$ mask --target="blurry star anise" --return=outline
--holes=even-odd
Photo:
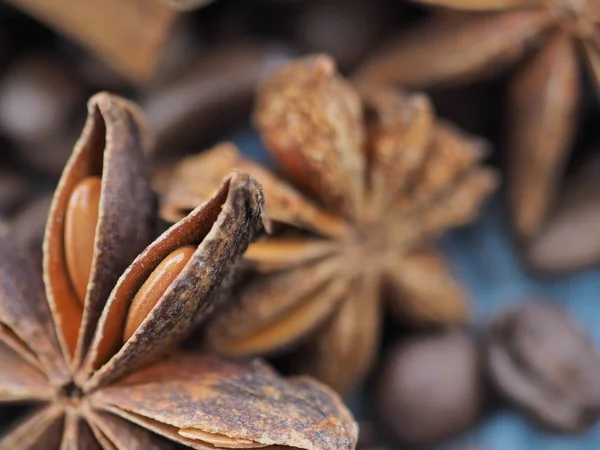
[[[21,255],[7,227],[0,228],[0,404],[18,402],[35,403],[31,413],[0,437],[0,449],[148,449],[171,448],[177,443],[197,449],[234,448],[258,448],[351,449],[356,443],[356,427],[345,407],[330,391],[309,379],[284,380],[261,362],[238,363],[196,353],[177,351],[176,344],[215,307],[232,265],[261,227],[262,191],[255,179],[241,172],[231,172],[208,200],[150,244],[153,200],[144,169],[143,150],[149,141],[135,106],[107,94],[99,94],[90,100],[88,121],[63,174],[53,200],[44,243],[44,283]]]
[[[499,71],[523,58],[528,59],[511,80],[508,96],[508,148],[510,155],[509,201],[514,228],[525,244],[536,237],[553,217],[556,196],[567,157],[574,139],[580,93],[579,55],[589,68],[596,89],[600,88],[600,3],[596,0],[416,0],[421,3],[440,6],[460,11],[441,15],[401,37],[366,64],[359,77],[365,79],[394,82],[421,88],[441,84],[470,81]]]
[[[223,144],[206,153],[184,160],[176,170],[170,192],[163,198],[162,213],[165,218],[176,221],[197,202],[204,200],[223,174],[236,166],[254,175],[265,189],[266,211],[275,224],[272,236],[249,247],[244,259],[257,274],[241,285],[234,304],[209,324],[209,340],[217,350],[230,355],[266,354],[304,343],[308,358],[293,358],[306,364],[303,369],[342,391],[356,382],[367,372],[376,354],[384,291],[391,290],[392,307],[404,317],[420,322],[449,323],[466,321],[468,310],[465,296],[433,243],[444,230],[467,223],[475,217],[481,203],[497,184],[495,172],[477,165],[483,155],[482,143],[435,118],[430,103],[423,95],[406,95],[387,88],[374,88],[362,96],[336,73],[334,62],[326,55],[300,59],[275,71],[259,88],[254,120],[268,149],[291,181],[302,193],[261,167],[242,158],[232,144]]]

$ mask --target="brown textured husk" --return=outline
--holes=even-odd
[[[85,379],[94,371],[93,377],[84,384],[84,389],[89,390],[110,382],[124,374],[183,339],[193,326],[206,318],[217,305],[219,289],[237,256],[243,253],[254,236],[261,231],[263,195],[259,185],[254,179],[242,172],[233,172],[209,201],[201,205],[155,240],[132,264],[119,280],[108,301],[98,325],[97,331],[83,371],[78,375]],[[130,339],[119,349],[120,341],[125,324],[125,318],[129,303],[141,285],[158,264],[170,253],[181,246],[198,243],[198,247],[189,261]]]
[[[87,325],[98,337],[92,347],[80,345],[82,359],[71,360],[69,352],[62,352],[56,334],[62,331],[50,315],[58,309],[48,307],[37,272],[30,267],[5,225],[0,224],[0,355],[6,364],[0,364],[0,401],[29,400],[42,404],[0,438],[0,449],[37,449],[106,448],[120,450],[135,448],[169,448],[173,443],[165,443],[151,432],[173,428],[160,420],[202,413],[208,401],[215,421],[220,413],[225,425],[231,411],[217,407],[213,399],[204,397],[203,387],[218,380],[227,388],[230,375],[242,391],[255,372],[269,383],[251,398],[254,403],[263,394],[266,404],[281,408],[265,412],[269,419],[248,414],[244,414],[245,424],[256,431],[263,423],[278,424],[288,410],[282,404],[268,400],[290,391],[299,392],[307,399],[317,398],[319,407],[330,414],[326,416],[315,414],[299,436],[290,428],[286,436],[275,426],[273,432],[280,443],[269,448],[294,448],[300,435],[302,448],[354,448],[357,436],[356,425],[338,397],[316,383],[296,389],[297,381],[287,382],[261,364],[228,363],[212,357],[208,367],[204,358],[183,355],[174,359],[164,359],[152,366],[150,356],[170,349],[194,322],[205,318],[222,298],[223,283],[231,278],[232,266],[256,234],[263,228],[262,193],[257,182],[245,173],[232,171],[214,196],[148,246],[118,280],[100,277],[104,267],[111,274],[114,267],[106,267],[108,257],[115,256],[105,251],[96,251],[91,278],[104,284],[88,287],[87,303],[96,291],[107,292],[94,306],[98,308],[102,324],[96,329],[96,318]],[[57,215],[67,185],[89,173],[85,154],[98,149],[88,141],[102,112],[107,136],[104,157],[96,155],[96,169],[104,161],[104,183],[100,208],[108,216],[120,211],[121,204],[105,209],[121,201],[114,196],[129,196],[128,200],[149,197],[148,185],[137,161],[149,141],[131,124],[139,120],[137,112],[126,101],[107,94],[101,94],[91,100],[90,118],[56,196],[45,247],[48,262],[55,262],[62,270],[64,263],[60,219]],[[124,347],[108,345],[108,363],[103,366],[79,367],[79,363],[93,360],[89,353],[117,330],[117,341],[122,335],[124,311],[115,311],[115,296],[122,293],[127,304],[152,270],[169,251],[191,242],[198,246],[192,258]],[[155,380],[152,385],[156,395],[170,395],[173,401],[141,427],[128,420],[98,409],[92,401],[119,378],[136,375],[137,366],[143,362],[145,368],[138,372],[161,370],[171,374],[164,386]],[[179,442],[213,450],[215,446],[166,433],[167,437]],[[142,208],[123,210],[121,220],[136,223],[135,215],[148,213]],[[117,391],[122,399],[135,398],[135,392],[121,382]],[[184,410],[181,405],[182,387],[200,394],[188,399]],[[122,187],[123,177],[137,178],[128,181],[129,187],[138,186],[143,192],[137,195]],[[105,226],[112,218],[103,217],[97,228],[98,233],[118,232]],[[253,408],[239,403],[248,397],[230,399],[240,411]],[[298,412],[291,417],[290,425],[302,427],[307,422],[293,421],[305,415]],[[130,251],[127,241],[114,248],[124,253]],[[138,407],[152,409],[158,405],[137,401]],[[104,321],[112,314],[117,318],[112,326]],[[69,364],[72,372],[80,368],[74,381],[69,374]],[[57,297],[51,286],[46,286],[49,295]],[[96,235],[97,244],[107,237]],[[179,369],[171,365],[186,361]],[[109,295],[116,282],[115,295]],[[91,315],[87,304],[84,314]]]
[[[289,305],[288,309],[276,317],[269,317],[270,321],[258,321],[264,318],[259,318],[253,331],[232,338],[230,335],[220,336],[220,332],[227,328],[228,322],[236,322],[226,316],[219,323],[211,324],[208,339],[210,343],[216,350],[229,355],[253,355],[280,352],[292,346],[317,327],[330,316],[336,312],[336,308],[346,296],[349,283],[345,276],[339,276],[319,285],[303,297],[294,296],[291,298],[299,300],[295,304]],[[270,304],[263,301],[261,307],[264,312]],[[241,315],[239,310],[231,308],[235,315]],[[299,278],[295,277],[293,281],[297,283]]]
[[[242,438],[268,445],[289,445],[304,449],[352,449],[356,443],[355,439],[345,436],[355,436],[356,426],[339,400],[332,403],[333,396],[322,385],[318,392],[311,388],[316,382],[311,380],[299,379],[285,383],[267,366],[256,360],[248,364],[219,359],[212,356],[175,356],[170,360],[162,361],[92,395],[91,402],[97,408],[106,410],[132,421],[151,427],[152,422],[169,425],[174,433],[183,428],[196,428],[206,432],[220,434],[233,438]],[[155,431],[177,441],[176,436],[158,427]],[[331,434],[322,428],[324,418],[335,431]],[[198,444],[197,449],[213,448]],[[190,444],[188,440],[181,438],[178,442]],[[174,402],[178,406],[176,414],[172,407]],[[198,402],[202,403],[202,408],[197,407]],[[257,418],[248,422],[248,417]]]
[[[346,223],[324,212],[295,189],[284,183],[261,166],[243,158],[233,143],[222,143],[199,155],[186,157],[177,167],[172,177],[171,185],[161,201],[161,216],[166,220],[173,222],[182,218],[196,205],[205,201],[218,186],[222,178],[233,168],[244,170],[255,177],[261,182],[265,195],[265,206],[268,217],[274,222],[278,222],[325,236],[342,236],[348,232]]]
[[[261,137],[288,177],[308,192],[324,206],[343,217],[357,217],[363,201],[364,185],[363,175],[365,168],[363,153],[365,135],[362,123],[362,103],[357,93],[336,71],[335,63],[328,57],[323,56],[294,61],[283,66],[269,77],[259,86],[254,121],[261,133]]]
[[[386,274],[386,285],[393,294],[389,298],[390,305],[399,317],[409,318],[417,322],[443,323],[444,324],[461,323],[465,321],[469,313],[468,305],[465,301],[466,296],[464,290],[451,275],[449,266],[440,253],[432,249],[420,249],[403,258],[399,258],[388,270]]]
[[[67,410],[65,417],[65,428],[64,428],[62,441],[60,446],[60,450],[80,449],[103,450],[100,445],[93,436],[93,433],[89,426],[85,421],[81,420],[79,416],[72,411]]]
[[[7,401],[50,400],[54,397],[54,391],[48,384],[48,380],[43,372],[30,364],[25,360],[16,352],[5,344],[0,339],[0,361],[5,365],[11,367],[11,372],[0,372],[0,401]]]
[[[283,238],[279,239],[275,237],[270,239],[256,242],[250,245],[244,256],[245,261],[255,270],[261,273],[269,273],[292,269],[296,267],[301,268],[306,265],[313,263],[325,258],[330,258],[339,253],[341,249],[339,243],[335,241],[317,238],[316,239],[307,241],[300,238]]]
[[[418,322],[451,323],[468,320],[467,295],[457,287],[445,264],[436,264],[434,276],[446,283],[445,301],[437,308],[424,271],[416,259],[412,275],[409,267],[411,256],[451,227],[459,226],[475,219],[483,201],[499,183],[495,171],[478,166],[488,147],[484,142],[434,118],[429,101],[423,96],[403,93],[384,86],[361,86],[367,110],[367,123],[353,115],[364,108],[358,91],[339,77],[330,58],[322,55],[303,58],[279,69],[259,90],[254,120],[270,152],[279,163],[284,158],[284,171],[315,200],[316,207],[344,225],[343,234],[320,233],[297,219],[279,221],[291,188],[265,171],[257,172],[255,163],[245,162],[232,146],[224,145],[182,162],[175,172],[180,175],[162,199],[162,213],[186,209],[186,204],[211,188],[211,171],[224,171],[228,166],[249,167],[260,182],[268,176],[265,191],[267,211],[275,217],[272,235],[250,247],[244,259],[253,277],[240,283],[238,296],[208,326],[208,341],[220,352],[234,356],[286,352],[301,360],[300,353],[312,353],[309,370],[341,390],[349,387],[369,371],[377,341],[378,315],[372,308],[380,306],[381,285],[385,273],[406,270],[403,293],[414,297],[396,300],[407,307],[393,309]],[[377,286],[364,290],[366,298],[346,305],[354,297],[353,290],[362,288],[363,274]],[[315,208],[294,201],[294,218],[304,217]],[[358,358],[349,357],[344,346],[360,341]],[[362,328],[356,318],[363,315],[369,318]],[[348,134],[330,139],[333,131]],[[339,174],[343,181],[331,190]],[[362,130],[348,132],[349,124]]]
[[[380,214],[390,205],[386,204],[409,184],[427,156],[426,148],[432,140],[435,129],[435,114],[428,98],[423,95],[408,96],[390,95],[389,89],[378,86],[370,86],[361,90],[365,101],[367,110],[370,115],[367,124],[371,143],[367,147],[367,155],[370,165],[372,214]]]
[[[151,140],[147,133],[141,114],[133,104],[106,93],[100,93],[91,98],[88,104],[88,118],[81,135],[66,166],[54,195],[47,226],[44,244],[44,278],[47,298],[59,331],[58,336],[65,356],[77,366],[89,346],[96,324],[111,290],[120,275],[142,249],[150,242],[152,221],[152,194],[148,183],[144,158],[144,149],[150,145]],[[90,281],[83,311],[75,295],[67,273],[64,254],[64,219],[69,198],[77,182],[89,175],[101,176],[102,182],[98,221]],[[136,214],[129,213],[132,204],[136,205]]]
[[[349,284],[348,296],[335,315],[320,328],[304,348],[300,351],[303,356],[297,363],[302,367],[302,371],[317,378],[340,392],[344,392],[356,384],[366,376],[376,360],[381,328],[381,306],[379,298],[381,284],[377,274],[369,273]],[[340,374],[340,368],[346,369]],[[327,364],[322,363],[327,360]]]
[[[321,290],[336,280],[343,279],[340,259],[333,257],[292,270],[280,271],[251,280],[235,293],[236,301],[236,308],[227,309],[210,323],[208,328],[210,343],[220,351],[241,352],[238,345],[247,346],[244,341],[255,338],[257,334],[262,333],[288,316],[295,314],[302,304],[312,299]],[[284,330],[288,335],[287,339],[279,339],[273,343],[275,347],[263,348],[262,352],[273,350],[290,344],[323,321],[332,312],[336,302],[341,299],[339,294],[327,302],[321,301],[324,308],[323,313],[314,318],[313,322],[304,324],[304,333],[289,335],[289,330]],[[299,279],[305,280],[301,284],[297,283]],[[237,323],[236,327],[231,327],[231,323]],[[275,304],[272,299],[278,299]]]
[[[484,142],[460,131],[449,123],[439,120],[429,145],[425,150],[426,154],[424,163],[416,173],[409,179],[410,183],[403,192],[398,195],[391,206],[392,214],[405,214],[417,211],[422,211],[426,208],[435,213],[436,209],[432,208],[433,205],[443,204],[443,199],[455,194],[452,190],[447,190],[443,188],[449,186],[456,188],[465,175],[474,168],[474,172],[483,174],[491,180],[490,186],[481,192],[485,195],[497,182],[497,176],[493,170],[480,170],[476,165],[487,153]]]
[[[103,438],[110,443],[105,445],[112,445],[118,450],[166,450],[173,448],[174,444],[164,439],[157,435],[147,433],[140,427],[117,416],[102,412],[94,411],[89,413],[88,418],[88,422],[94,424],[94,433],[99,442]],[[98,439],[99,434],[103,437]]]

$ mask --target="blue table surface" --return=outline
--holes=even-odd
[[[495,312],[512,304],[517,304],[533,297],[555,302],[568,311],[576,322],[590,334],[597,348],[600,348],[600,268],[554,279],[539,279],[527,274],[520,263],[507,230],[506,218],[500,201],[497,197],[487,205],[480,220],[475,224],[449,233],[442,241],[442,247],[450,259],[457,275],[468,288],[473,302],[476,322],[488,321]],[[584,433],[573,436],[563,436],[545,432],[534,426],[525,418],[508,409],[493,414],[466,437],[460,438],[460,442],[471,442],[486,450],[600,450],[600,424]],[[244,131],[235,136],[233,140],[246,155],[267,165],[272,165],[269,157],[252,131]]]

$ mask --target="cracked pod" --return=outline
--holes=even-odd
[[[221,294],[233,265],[262,227],[263,190],[251,176],[239,171],[229,172],[208,199],[152,242],[153,200],[145,173],[144,148],[151,144],[136,106],[103,92],[90,99],[88,120],[56,190],[47,225],[44,247],[44,280],[39,280],[12,240],[9,228],[0,228],[0,403],[26,402],[37,405],[0,438],[0,449],[169,449],[177,443],[197,449],[234,448],[354,448],[357,427],[337,396],[310,379],[283,379],[261,361],[233,362],[205,354],[180,351],[176,345],[224,299]]]

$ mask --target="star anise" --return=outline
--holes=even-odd
[[[374,88],[362,96],[337,73],[333,61],[325,55],[299,59],[275,71],[259,88],[254,120],[268,149],[295,188],[258,165],[242,158],[232,144],[222,144],[210,151],[183,161],[175,172],[171,189],[162,201],[163,217],[176,221],[214,188],[220,177],[234,166],[249,172],[261,182],[265,190],[267,215],[274,221],[272,236],[249,247],[244,259],[256,274],[238,290],[235,303],[208,325],[210,342],[218,351],[231,355],[265,354],[303,344],[309,359],[293,358],[306,364],[305,369],[341,391],[355,383],[367,372],[376,354],[384,291],[391,290],[391,305],[404,317],[418,322],[451,323],[466,321],[468,310],[465,295],[433,243],[445,229],[465,224],[475,217],[480,205],[497,184],[496,174],[477,165],[484,154],[482,142],[461,132],[449,124],[435,118],[429,101],[422,95],[408,95],[385,88]]]
[[[88,121],[63,174],[53,200],[44,243],[44,283],[21,255],[7,227],[0,228],[0,404],[16,402],[36,403],[33,411],[0,438],[0,449],[148,449],[171,448],[177,443],[197,449],[234,448],[296,448],[315,449],[354,448],[357,427],[337,396],[310,379],[284,380],[262,362],[232,362],[208,355],[177,350],[176,344],[215,307],[234,263],[261,227],[262,191],[255,179],[241,172],[230,172],[212,197],[150,243],[154,201],[145,174],[143,152],[149,140],[136,107],[106,93],[90,99]]]
[[[518,69],[511,81],[508,94],[508,149],[511,158],[508,191],[513,226],[525,245],[535,238],[553,218],[556,206],[555,200],[567,157],[573,142],[581,88],[578,64],[578,52],[585,61],[597,91],[600,85],[600,4],[597,0],[416,0],[421,3],[435,5],[457,10],[432,19],[400,38],[366,64],[358,78],[366,80],[383,80],[421,88],[429,86],[470,81],[499,71],[509,65],[526,58],[522,68]]]

